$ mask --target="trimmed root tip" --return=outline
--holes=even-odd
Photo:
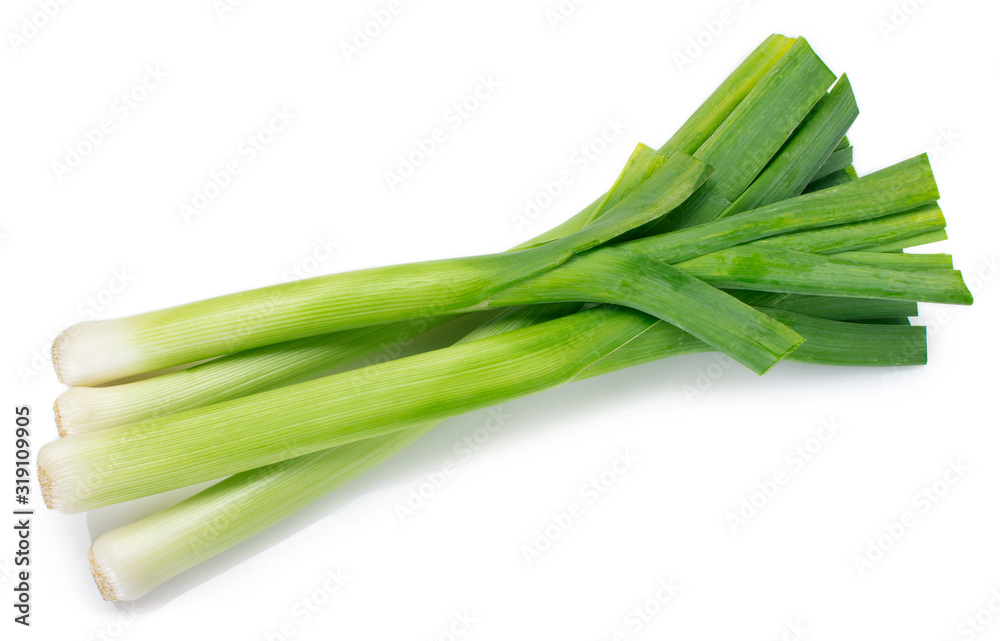
[[[55,509],[53,506],[53,491],[51,478],[43,466],[39,462],[37,472],[38,479],[44,503],[48,509]]]
[[[81,431],[81,426],[86,426],[94,422],[94,411],[86,404],[87,395],[95,391],[91,388],[81,387],[74,387],[65,391],[57,397],[53,405],[53,411],[58,434],[63,438]]]
[[[97,559],[92,545],[88,553],[88,558],[95,583],[105,601],[118,601],[120,597],[109,575],[105,570]]]
[[[66,331],[63,331],[57,336],[52,345],[51,352],[52,360],[56,375],[60,383],[66,384],[62,373],[61,360],[63,348],[63,344],[66,336]]]
[[[93,508],[88,503],[88,497],[93,488],[84,481],[89,475],[98,473],[97,468],[82,461],[80,456],[73,453],[75,445],[71,442],[76,438],[72,435],[66,439],[56,440],[46,444],[38,450],[36,464],[37,476],[45,504],[51,510],[68,514],[79,513]]]
[[[55,400],[53,407],[53,411],[55,419],[56,428],[60,438],[64,438],[68,435],[68,431],[65,429],[68,422],[62,411],[62,395]]]

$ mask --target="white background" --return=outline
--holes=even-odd
[[[504,425],[469,461],[459,461],[452,445],[487,424],[487,411],[455,418],[392,461],[290,520],[164,586],[128,610],[101,602],[87,567],[86,550],[96,535],[180,498],[186,491],[74,517],[46,512],[35,492],[32,629],[21,628],[5,605],[4,638],[293,638],[438,639],[463,612],[476,620],[461,639],[546,638],[708,638],[777,639],[799,624],[806,639],[897,638],[932,641],[998,637],[1000,620],[971,636],[957,627],[988,604],[1000,581],[996,397],[997,237],[996,2],[899,0],[666,2],[591,0],[553,27],[546,16],[559,2],[409,1],[369,45],[348,60],[342,48],[386,1],[356,3],[250,1],[221,16],[211,0],[179,3],[69,2],[25,43],[12,40],[41,9],[32,0],[10,0],[3,7],[0,265],[3,275],[3,461],[3,506],[12,505],[13,405],[34,407],[34,449],[57,436],[48,407],[61,389],[44,357],[53,334],[77,320],[120,316],[277,282],[296,266],[320,274],[377,265],[503,250],[564,220],[608,187],[637,141],[660,146],[720,81],[768,34],[804,35],[836,73],[849,72],[863,113],[851,133],[861,174],[938,146],[934,163],[952,238],[946,244],[978,297],[973,308],[922,307],[922,322],[933,326],[929,367],[900,370],[833,369],[785,363],[762,379],[703,354],[652,364],[506,404]],[[383,175],[436,126],[448,137],[402,186],[391,192]],[[584,503],[584,514],[531,566],[521,548],[574,500]],[[859,573],[854,558],[906,511],[917,521],[869,572]],[[783,469],[791,479],[735,534],[726,519],[766,479]],[[400,523],[395,507],[449,459],[459,468],[410,520]],[[233,158],[243,170],[205,210],[186,223],[180,209]],[[268,123],[274,108],[292,112],[295,120],[252,162],[237,151],[242,141]],[[638,458],[594,504],[581,497],[580,486],[610,466],[621,449]],[[67,176],[52,169],[104,117],[112,120],[112,132]],[[528,227],[518,228],[515,217],[564,169],[575,179]],[[911,499],[958,461],[972,469],[924,514]],[[449,106],[471,94],[483,76],[501,84],[457,130],[446,119]],[[841,432],[798,472],[785,456],[817,433],[824,421],[835,421]],[[655,596],[661,579],[681,586],[677,595],[638,629],[628,614]],[[125,119],[117,97],[141,82],[148,66],[167,75]],[[627,126],[585,169],[572,154],[599,136],[609,117]],[[338,568],[351,578],[306,620],[294,613]],[[728,22],[683,66],[675,58],[726,9]],[[3,537],[0,603],[11,602],[13,536]],[[701,395],[684,394],[701,376],[713,381]],[[117,295],[105,291],[118,273],[128,282]],[[898,4],[897,29],[885,29]],[[294,636],[274,636],[287,623]]]

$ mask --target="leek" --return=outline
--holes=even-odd
[[[705,164],[684,154],[674,154],[644,182],[604,215],[574,234],[531,249],[490,255],[384,267],[313,278],[225,296],[117,320],[89,321],[73,326],[56,338],[52,355],[60,379],[65,383],[91,385],[288,340],[370,325],[474,310],[495,291],[562,263],[574,254],[604,243],[679,206],[704,182],[712,170]]]
[[[285,289],[257,290],[142,316],[150,323],[138,333],[129,328],[139,317],[76,327],[53,350],[63,379],[93,383],[221,355],[204,365],[148,380],[122,412],[99,390],[70,390],[56,407],[61,423],[75,432],[39,452],[39,477],[47,505],[71,513],[232,474],[229,478],[158,514],[101,536],[90,551],[95,578],[106,599],[133,599],[189,567],[253,534],[391,455],[448,416],[667,356],[718,349],[761,374],[781,360],[840,365],[911,365],[926,362],[926,330],[908,325],[918,300],[970,305],[972,297],[946,255],[896,253],[945,236],[936,187],[926,159],[918,157],[859,180],[851,165],[854,153],[845,135],[858,110],[846,76],[826,93],[835,78],[804,41],[774,36],[762,45],[660,151],[639,147],[613,188],[572,219],[512,252],[326,277]],[[290,385],[373,349],[374,343],[406,326],[441,324],[441,316],[526,303],[507,311],[453,347]],[[620,304],[632,309],[604,306],[578,312],[583,301]],[[179,392],[184,380],[196,383],[193,394]],[[171,393],[156,403],[156,386]],[[268,412],[274,407],[292,408],[279,416]]]
[[[104,533],[94,541],[88,556],[96,582],[105,600],[135,600],[166,581],[262,531],[384,461],[438,425],[435,421],[410,426],[392,433],[309,454],[231,476],[170,507],[135,522]],[[806,343],[789,357],[796,361],[834,365],[914,365],[926,362],[924,327],[895,327],[826,321],[779,310],[763,310],[807,336]],[[670,324],[655,322],[634,339],[577,374],[579,380],[674,356],[709,351],[709,346]],[[466,337],[465,342],[487,336],[507,322],[507,330],[538,320],[519,309],[507,311],[503,317]]]
[[[274,344],[225,356],[185,370],[110,387],[73,387],[60,396],[55,405],[56,424],[61,436],[143,420],[234,398],[301,381],[351,361],[368,352],[387,346],[394,346],[445,320],[417,318],[407,322],[360,329]],[[795,41],[775,34],[761,44],[718,88],[660,150],[660,154],[693,153],[702,145],[791,47]],[[526,249],[578,231],[612,201],[606,193],[579,214],[558,227],[518,247]],[[635,154],[610,192],[627,193],[628,187],[648,177],[652,161],[647,154],[640,162]]]

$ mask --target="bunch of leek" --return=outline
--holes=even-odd
[[[761,375],[782,360],[834,365],[914,365],[926,362],[926,331],[908,323],[919,302],[971,304],[971,295],[947,255],[907,254],[900,250],[945,239],[939,194],[926,157],[920,156],[859,179],[851,164],[854,151],[845,135],[859,113],[847,76],[837,79],[804,40],[772,35],[750,56],[658,151],[640,144],[610,189],[562,225],[508,252],[337,274],[235,294],[123,319],[79,324],[59,335],[52,350],[59,379],[73,386],[54,405],[61,437],[39,452],[39,476],[47,506],[75,513],[211,480],[224,479],[182,502],[98,538],[89,552],[95,579],[105,599],[131,600],[285,517],[394,454],[447,418],[585,378],[676,355],[717,349]],[[322,374],[453,320],[466,314],[475,328],[445,348],[327,375]],[[114,381],[137,375],[150,377],[114,385]]]

